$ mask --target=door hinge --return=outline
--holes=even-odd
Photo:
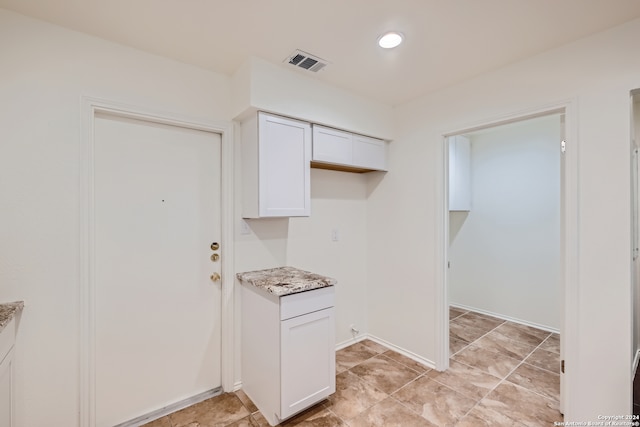
[[[566,141],[564,140],[562,140],[560,146],[561,144],[561,152],[563,155],[566,151]]]
[[[561,360],[561,373],[565,373],[565,360]]]

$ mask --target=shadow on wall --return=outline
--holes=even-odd
[[[259,219],[243,219],[251,232],[246,235],[253,243],[259,245],[271,255],[271,259],[278,260],[278,266],[286,265],[287,246],[289,230],[289,218],[261,218]],[[249,236],[252,234],[256,236]]]
[[[376,172],[368,172],[366,175],[368,180],[367,185],[367,197],[369,197],[375,190],[384,178],[388,172],[374,171]]]
[[[469,215],[469,211],[449,211],[449,246],[454,242],[456,237],[463,226],[465,222]]]

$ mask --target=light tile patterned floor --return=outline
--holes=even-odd
[[[559,336],[537,329],[479,314],[450,308],[450,368],[445,372],[435,371],[370,340],[361,341],[336,353],[336,393],[326,400],[293,418],[284,422],[282,426],[317,427],[387,427],[454,426],[458,427],[507,426],[552,426],[554,422],[563,420],[558,410],[559,388]],[[269,424],[242,390],[234,393],[226,393],[177,412],[146,425],[152,427],[263,427]]]

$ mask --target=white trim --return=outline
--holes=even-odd
[[[375,336],[368,334],[365,336],[370,340],[382,345],[415,361],[427,367],[432,369],[436,368],[436,364],[432,361],[424,358],[410,351],[403,348],[397,346],[389,342]]]
[[[449,334],[449,310],[448,267],[449,217],[448,213],[449,205],[448,189],[449,153],[447,135],[443,135],[440,145],[442,152],[440,173],[436,173],[436,203],[434,203],[436,226],[435,234],[437,242],[434,270],[436,283],[440,284],[435,291],[436,307],[434,312],[436,329],[434,335],[435,341],[435,366],[438,371],[445,371],[449,366],[450,351]]]
[[[336,344],[336,352],[357,343],[368,339],[377,343],[387,348],[403,355],[411,359],[432,369],[436,367],[433,361],[424,358],[410,351],[395,345],[387,341],[370,334],[365,333],[357,336],[356,338],[344,341],[340,343]]]
[[[354,338],[340,342],[340,343],[336,344],[336,351],[338,351],[352,345],[367,339],[367,334],[362,334]]]
[[[546,331],[552,333],[561,334],[559,329],[536,323],[504,315],[505,314],[493,313],[493,312],[461,304],[454,303],[450,303],[450,307],[456,308],[467,311],[471,311],[500,319],[527,326]]]
[[[447,269],[448,253],[448,199],[446,191],[448,171],[446,137],[453,135],[546,115],[561,113],[565,113],[565,138],[567,142],[567,149],[564,155],[564,188],[562,228],[564,245],[561,255],[562,282],[564,288],[562,326],[561,353],[568,367],[561,383],[561,408],[563,413],[570,417],[577,402],[572,401],[572,390],[577,379],[572,374],[578,370],[570,367],[579,366],[579,356],[577,351],[569,351],[578,348],[579,327],[578,316],[579,304],[579,230],[578,154],[577,113],[577,99],[573,98],[552,104],[519,112],[501,117],[478,122],[464,127],[442,132],[443,137],[440,146],[441,154],[437,172],[435,213],[436,217],[435,232],[436,240],[435,279],[440,285],[436,287],[436,335],[436,369],[445,370],[449,367],[448,336],[448,273]]]
[[[80,217],[79,268],[80,284],[79,295],[80,299],[79,322],[79,391],[79,425],[83,427],[94,427],[96,422],[95,417],[95,329],[94,224],[94,120],[96,112],[102,112],[142,120],[216,133],[220,134],[222,143],[221,168],[221,240],[224,245],[224,254],[221,258],[222,275],[221,288],[221,385],[224,392],[234,389],[234,295],[233,290],[235,281],[234,262],[233,215],[234,201],[233,184],[234,154],[233,123],[225,121],[198,120],[170,113],[160,112],[97,98],[84,96],[82,100],[82,129],[80,153],[80,204],[79,209]]]
[[[203,392],[191,397],[166,406],[162,408],[140,416],[126,422],[119,424],[113,427],[137,427],[142,426],[167,415],[173,413],[190,406],[194,405],[203,401],[222,394],[222,390],[221,386],[216,388]]]

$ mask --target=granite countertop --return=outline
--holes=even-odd
[[[335,279],[306,271],[291,267],[281,267],[277,268],[246,272],[237,274],[237,278],[242,282],[255,286],[279,297],[287,295],[330,286],[334,286],[337,282]]]
[[[14,318],[16,314],[23,309],[24,305],[24,301],[16,301],[18,302],[4,303],[0,304],[0,333],[4,329],[7,324]]]

